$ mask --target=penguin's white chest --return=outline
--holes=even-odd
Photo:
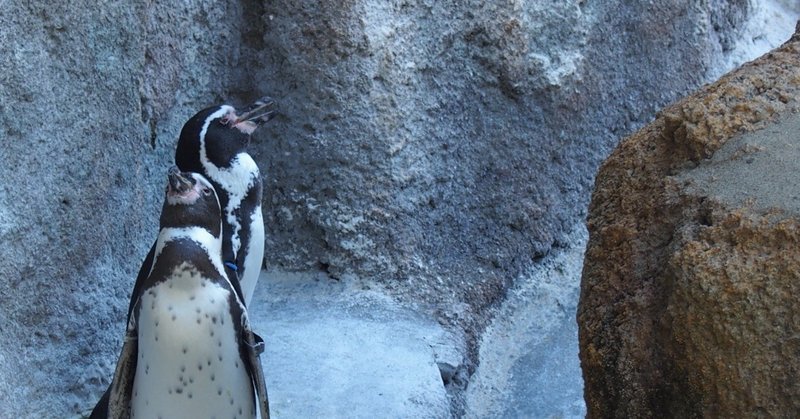
[[[244,245],[245,252],[244,262],[240,276],[240,283],[245,302],[248,308],[253,295],[261,269],[262,264],[264,257],[264,249],[265,235],[263,217],[260,205],[253,208],[252,213],[247,216],[250,229],[249,241]]]
[[[229,291],[211,282],[193,269],[177,270],[167,281],[147,290],[141,299],[138,320],[138,358],[131,401],[131,417],[136,418],[219,418],[255,418],[254,394],[250,378],[240,356],[235,326],[240,319],[232,319],[229,307]]]

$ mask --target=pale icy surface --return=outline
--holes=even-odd
[[[531,269],[519,278],[503,303],[496,311],[492,322],[484,333],[480,346],[479,359],[480,367],[471,379],[467,393],[467,416],[473,418],[584,418],[586,411],[583,396],[583,383],[578,355],[578,338],[576,311],[580,285],[580,277],[587,236],[586,228],[579,226],[571,237],[573,246],[567,249],[555,251],[538,266]]]
[[[321,273],[292,273],[269,271],[262,274],[250,310],[253,327],[265,338],[267,349],[262,359],[269,389],[273,418],[324,417],[393,417],[435,418],[452,416],[437,362],[459,366],[464,352],[463,339],[434,322],[404,307],[372,285],[353,279],[336,281]],[[493,312],[494,318],[480,341],[479,368],[471,378],[466,395],[466,417],[550,417],[577,418],[585,415],[578,355],[577,330],[575,315],[586,232],[580,225],[572,236],[573,247],[553,252],[536,268],[521,276],[505,302]]]
[[[754,0],[751,4],[754,10],[752,16],[746,21],[741,34],[731,50],[724,54],[722,61],[710,75],[713,80],[745,62],[755,59],[787,41],[793,33],[797,22],[800,17],[800,0]]]
[[[419,316],[378,291],[369,290],[357,280],[334,280],[321,273],[290,273],[271,271],[262,273],[250,309],[251,321],[256,331],[265,338],[266,351],[262,358],[268,389],[272,418],[340,417],[355,418],[450,418],[449,404],[437,362],[460,363],[461,341],[437,323]]]

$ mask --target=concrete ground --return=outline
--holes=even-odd
[[[402,307],[379,291],[368,289],[357,281],[335,281],[320,273],[290,273],[271,271],[262,275],[250,308],[251,321],[256,331],[266,339],[266,352],[262,357],[273,418],[345,417],[350,418],[444,418],[450,416],[449,403],[437,362],[458,363],[462,352],[460,339],[436,323]]]
[[[467,392],[467,418],[584,418],[586,411],[583,395],[583,382],[578,355],[578,336],[576,313],[584,251],[587,238],[587,231],[581,225],[573,234],[570,241],[574,247],[555,251],[540,264],[522,275],[508,294],[507,298],[495,311],[492,322],[482,336],[479,353],[479,367],[470,380]]]
[[[336,281],[321,273],[293,273],[270,271],[263,273],[250,309],[253,326],[265,339],[267,348],[263,358],[273,418],[343,417],[352,418],[450,418],[449,403],[438,364],[459,365],[465,351],[462,337],[397,302],[375,287],[354,279]],[[577,326],[575,316],[586,231],[580,227],[573,237],[574,247],[553,252],[539,266],[520,277],[505,302],[494,310],[492,321],[481,339],[478,368],[471,378],[465,394],[467,418],[577,418],[584,417],[583,386],[578,357]]]

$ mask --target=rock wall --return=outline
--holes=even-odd
[[[89,407],[110,377],[133,276],[154,235],[164,177],[181,123],[199,108],[222,101],[241,103],[269,93],[282,105],[282,116],[258,133],[253,151],[266,176],[265,213],[269,231],[267,264],[292,269],[323,269],[340,278],[355,275],[384,282],[399,295],[409,296],[475,334],[485,322],[485,308],[501,299],[510,282],[554,247],[566,245],[566,234],[583,219],[595,168],[618,139],[650,119],[657,109],[700,84],[730,50],[729,41],[738,37],[753,8],[747,1],[628,3],[622,2],[507,3],[357,0],[316,4],[279,1],[218,5],[200,1],[162,2],[39,4],[11,3],[0,9],[0,143],[0,258],[0,286],[4,300],[0,313],[0,417],[57,417]]]
[[[99,6],[93,1],[69,3],[13,2],[0,9],[0,152],[0,260],[0,289],[4,298],[0,313],[0,417],[59,417],[88,408],[110,377],[119,347],[125,309],[135,273],[155,236],[166,173],[181,124],[195,110],[234,95],[231,86],[244,87],[237,72],[244,19],[242,8],[198,2],[181,5],[135,2]]]
[[[798,226],[798,139],[800,99],[800,28],[786,45],[728,75],[659,113],[655,121],[621,143],[599,170],[588,219],[589,236],[578,315],[582,364],[589,417],[735,417],[749,416],[794,417],[800,412],[797,383],[800,376],[798,333],[800,328],[798,293]]]
[[[321,267],[337,277],[347,273],[409,282],[401,287],[428,297],[467,302],[477,308],[494,302],[513,277],[547,253],[552,246],[565,245],[565,235],[585,216],[588,192],[597,165],[620,137],[649,120],[658,108],[704,81],[714,62],[723,55],[724,39],[733,39],[750,9],[749,2],[722,2],[718,5],[689,6],[679,1],[661,2],[659,6],[618,2],[561,2],[556,4],[410,1],[317,4],[277,1],[265,5],[263,25],[265,30],[252,67],[267,66],[257,77],[257,90],[273,93],[284,108],[282,118],[264,130],[258,153],[269,174],[267,219],[271,230],[268,262],[298,269]]]

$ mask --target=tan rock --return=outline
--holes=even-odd
[[[786,45],[739,69],[662,111],[654,122],[622,142],[599,170],[588,221],[589,235],[578,314],[581,359],[589,417],[800,417],[800,180],[800,36],[799,29]]]

